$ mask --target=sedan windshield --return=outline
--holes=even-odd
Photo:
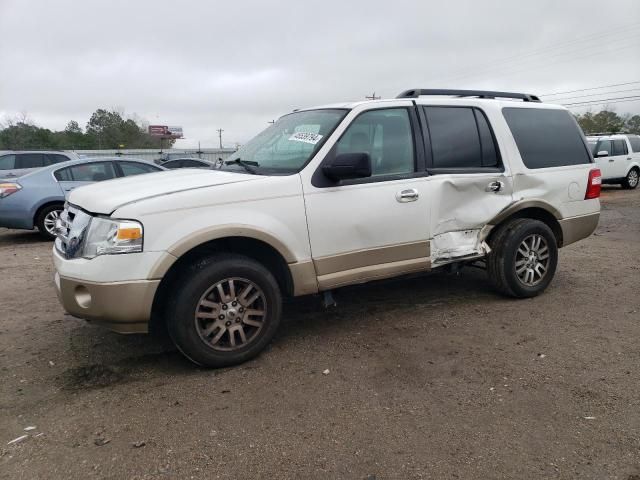
[[[246,165],[256,174],[289,174],[299,172],[318,150],[348,112],[342,109],[321,109],[291,113],[284,116],[243,146],[225,161],[225,169],[243,169],[247,170]]]

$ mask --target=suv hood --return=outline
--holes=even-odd
[[[69,203],[73,204],[91,213],[104,214],[110,214],[117,209],[127,204],[158,196],[167,195],[188,190],[218,186],[226,184],[259,180],[261,176],[226,171],[186,169],[168,171],[146,174],[105,181],[77,188],[71,192],[68,198]]]

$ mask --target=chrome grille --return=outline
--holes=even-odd
[[[64,209],[56,223],[56,230],[57,238],[55,241],[55,247],[64,257],[70,259],[80,257],[86,233],[92,217],[88,214],[77,208],[72,205],[66,204]]]

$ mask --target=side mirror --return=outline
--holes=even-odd
[[[602,151],[598,151],[596,157],[607,157],[609,156],[609,152],[605,150],[600,150]]]
[[[347,153],[338,155],[332,160],[330,164],[323,166],[323,173],[330,179],[334,181],[370,177],[372,174],[371,161],[368,153],[363,152],[361,153]]]

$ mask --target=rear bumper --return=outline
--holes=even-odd
[[[31,212],[19,210],[8,205],[2,205],[4,198],[0,202],[0,227],[15,229],[26,229],[30,230],[34,228],[33,220]]]
[[[562,246],[566,246],[572,243],[576,242],[589,236],[596,230],[599,220],[600,212],[584,215],[564,219],[559,221],[562,231],[563,239]]]
[[[147,333],[153,300],[160,280],[145,280],[121,282],[98,283],[63,277],[56,273],[55,278],[56,291],[59,299],[65,310],[73,316],[94,322],[118,333]]]

